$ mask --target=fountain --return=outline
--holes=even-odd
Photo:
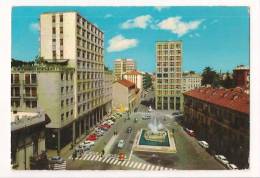
[[[158,119],[158,114],[156,111],[152,110],[150,105],[149,110],[150,115],[151,113],[151,122],[149,122],[148,127],[147,129],[143,128],[137,133],[133,148],[136,151],[158,152],[171,153],[175,153],[176,151],[173,135],[168,130]]]

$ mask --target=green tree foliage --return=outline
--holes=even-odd
[[[152,78],[150,74],[146,73],[143,75],[143,80],[145,81],[144,84],[143,88],[144,86],[144,89],[147,89],[152,86]]]
[[[206,85],[209,84],[213,87],[219,87],[220,85],[220,77],[218,73],[217,75],[217,72],[210,67],[205,67],[202,74],[202,85]]]
[[[224,80],[223,79],[221,83],[224,88],[234,88],[235,86],[235,82],[233,78],[231,77],[229,72],[226,73],[226,78]]]

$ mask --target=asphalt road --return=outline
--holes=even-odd
[[[175,120],[174,118],[164,120],[164,115],[170,113],[170,111],[157,111],[158,115],[158,120],[170,131],[174,128],[174,137],[177,150],[177,153],[167,154],[161,153],[139,152],[133,152],[131,159],[135,161],[177,169],[182,170],[216,170],[225,169],[220,163],[215,160],[213,156],[200,146],[195,138],[189,136],[183,129]],[[127,115],[125,115],[120,119],[116,123],[106,134],[98,139],[93,148],[92,151],[97,152],[101,152],[112,136],[115,130],[118,132],[118,136],[111,148],[110,153],[105,154],[112,154],[125,153],[129,157],[131,152],[134,139],[137,132],[139,130],[142,128],[146,128],[150,120],[142,120],[143,113],[148,111],[148,107],[153,104],[154,92],[150,91],[140,104],[138,108],[138,112],[130,114],[130,120],[127,120]],[[67,169],[84,169],[109,170],[132,169],[130,168],[117,166],[100,162],[96,162],[87,160],[73,160],[75,161],[68,160]],[[117,145],[120,139],[122,139],[126,142],[123,148],[119,149]],[[127,133],[127,127],[132,127],[132,133]],[[133,122],[136,117],[138,120],[137,122]]]

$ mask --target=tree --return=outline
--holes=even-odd
[[[147,89],[151,87],[152,85],[152,78],[150,74],[146,73],[143,75],[143,80],[145,81],[144,84],[143,88],[144,86],[144,89]]]
[[[214,87],[218,87],[220,84],[220,78],[219,74],[217,74],[215,70],[214,70],[210,67],[205,67],[202,74],[202,85],[206,85],[209,84]]]
[[[226,88],[234,88],[235,87],[235,83],[234,79],[232,79],[229,72],[226,73],[226,78],[221,82],[223,87]]]

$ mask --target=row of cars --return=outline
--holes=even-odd
[[[83,152],[88,151],[94,146],[97,139],[105,134],[105,132],[109,130],[114,124],[116,120],[117,119],[121,117],[123,115],[120,113],[116,113],[106,119],[99,125],[95,127],[93,132],[87,136],[85,141],[79,144],[77,148],[76,146],[75,153],[74,151],[75,156],[82,155]]]
[[[235,164],[229,163],[229,162],[225,156],[218,154],[213,156],[215,157],[214,158],[222,164],[228,169],[233,170],[237,170],[238,168]],[[209,149],[209,145],[206,141],[202,140],[197,142],[199,143],[198,144],[202,147],[207,150]],[[193,130],[186,128],[185,129],[186,133],[191,136],[194,137],[195,137],[195,132]]]

